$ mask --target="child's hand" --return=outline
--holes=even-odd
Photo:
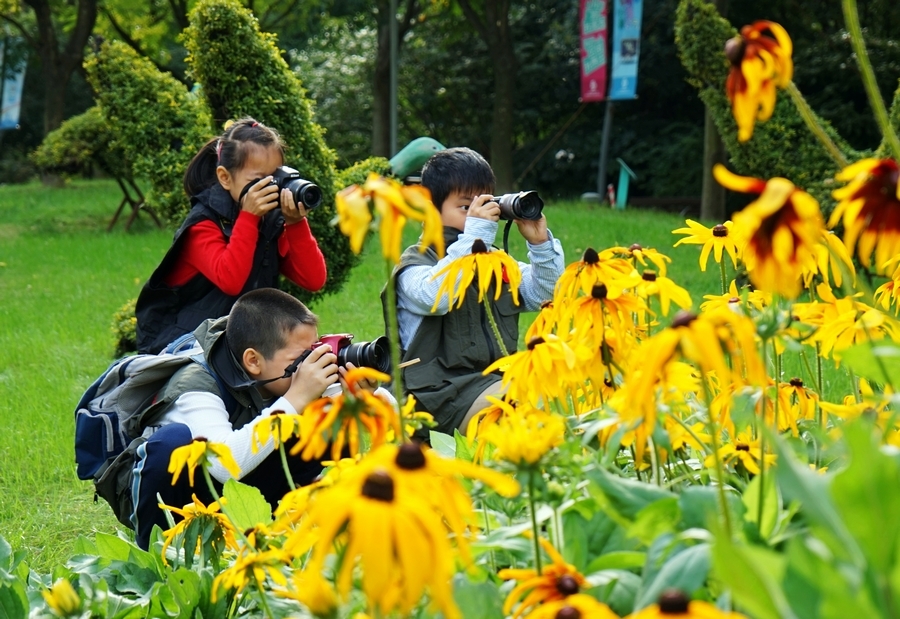
[[[357,381],[356,384],[357,388],[373,391],[379,387],[378,381],[373,380],[366,378],[364,378]],[[346,375],[349,370],[356,369],[355,365],[347,361],[346,367],[340,367],[339,370],[341,382],[347,388]]]
[[[539,220],[514,220],[521,234],[527,241],[533,245],[543,243],[549,240],[546,218],[542,215]]]
[[[316,347],[299,366],[298,371],[293,375],[291,385],[284,395],[299,413],[310,403],[321,397],[326,388],[338,380],[337,356],[332,352],[330,345],[322,345]]]
[[[269,185],[273,176],[267,176],[254,184],[247,192],[243,198],[241,204],[242,210],[247,211],[254,215],[261,217],[279,205],[278,198],[278,187]]]
[[[500,207],[498,203],[489,201],[494,197],[488,194],[484,194],[475,197],[468,208],[467,217],[474,217],[488,220],[496,222],[500,217]]]
[[[292,192],[288,189],[283,189],[280,196],[281,202],[281,209],[287,226],[299,222],[307,216],[308,211],[302,203],[295,203]]]

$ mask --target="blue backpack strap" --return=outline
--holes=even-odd
[[[230,416],[235,411],[239,404],[225,384],[206,361],[204,353],[200,352],[191,357],[192,360],[202,366],[215,380],[219,390],[222,399],[226,409]]]

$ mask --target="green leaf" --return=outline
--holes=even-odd
[[[440,455],[449,458],[455,458],[456,454],[456,444],[453,438],[446,434],[430,430],[430,440],[432,448]]]
[[[691,486],[684,489],[679,496],[679,502],[682,518],[680,529],[699,528],[710,529],[716,527],[720,512],[720,498],[717,489],[709,486]],[[729,508],[732,522],[739,522],[743,517],[744,507],[738,494],[726,489],[726,502]]]
[[[772,534],[778,521],[781,508],[781,497],[776,485],[774,475],[768,474],[764,476],[766,489],[762,492],[763,500],[762,524],[759,523],[759,511],[761,483],[762,476],[756,476],[745,489],[742,500],[746,508],[745,520],[756,525],[762,539],[768,540]]]
[[[633,609],[638,610],[657,602],[662,591],[668,588],[675,588],[681,590],[690,597],[693,592],[703,586],[708,576],[711,561],[709,544],[702,543],[685,549],[669,557],[651,581],[646,583],[639,592]]]
[[[474,459],[474,451],[470,448],[468,440],[460,433],[458,429],[454,429],[455,456],[460,459],[471,463]]]
[[[585,572],[589,574],[598,571],[610,569],[629,569],[642,567],[646,561],[646,553],[635,551],[615,551],[596,557],[587,567]]]
[[[128,542],[114,535],[98,532],[95,537],[95,543],[99,556],[105,559],[127,562],[131,553],[132,549],[138,549]]]
[[[0,583],[0,616],[12,618],[27,617],[29,606],[24,584],[17,579]]]
[[[875,344],[867,342],[855,345],[841,352],[841,363],[847,365],[856,375],[881,384],[889,384],[896,388],[900,387],[900,345],[887,341],[882,341]]]
[[[587,579],[592,588],[585,591],[607,605],[618,615],[624,617],[633,611],[635,598],[641,583],[641,578],[632,572],[621,570],[609,569],[590,575]]]
[[[489,580],[477,583],[473,583],[460,573],[453,578],[453,596],[461,612],[461,616],[467,619],[503,619],[503,599],[496,584]]]
[[[73,554],[98,555],[99,551],[96,546],[91,540],[84,536],[79,536],[76,540],[74,545]]]
[[[665,533],[673,532],[681,518],[678,502],[678,497],[660,499],[648,505],[639,512],[633,525],[628,528],[628,536],[638,538],[644,545],[650,545],[656,538]]]
[[[784,556],[764,549],[747,546],[737,546],[724,532],[718,532],[713,548],[713,558],[714,572],[725,585],[731,589],[738,606],[756,619],[797,619],[790,607],[780,585],[785,569],[786,560]]]
[[[223,486],[223,495],[226,499],[227,515],[234,520],[233,524],[240,532],[249,529],[260,523],[267,524],[272,523],[272,512],[269,504],[257,488],[244,484],[233,479],[229,479]]]
[[[587,476],[596,488],[600,490],[608,505],[618,514],[630,520],[634,520],[639,512],[650,504],[658,500],[676,497],[673,493],[656,486],[616,476],[600,469],[587,472]]]
[[[9,543],[0,534],[0,571],[8,573],[12,571],[12,549]]]

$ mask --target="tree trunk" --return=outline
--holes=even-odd
[[[718,223],[724,222],[726,218],[725,207],[725,189],[714,178],[712,174],[713,166],[718,163],[725,163],[725,149],[714,121],[712,113],[707,109],[705,113],[703,170],[700,218]]]

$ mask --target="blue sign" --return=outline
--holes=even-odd
[[[4,66],[4,49],[0,46],[0,130],[9,129],[18,129],[26,63],[23,59],[19,67]]]
[[[608,98],[612,100],[623,100],[636,98],[637,79],[642,15],[642,0],[613,0],[613,39],[611,73]]]

